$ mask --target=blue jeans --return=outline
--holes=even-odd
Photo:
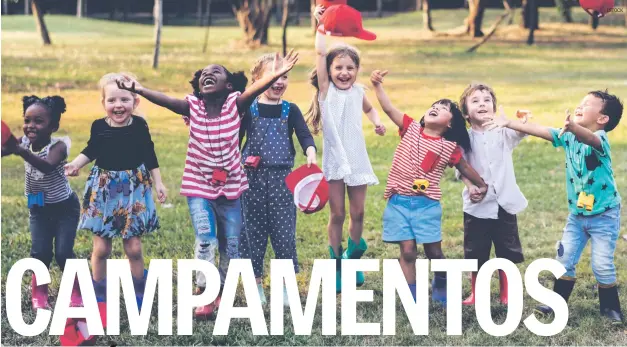
[[[593,272],[599,284],[604,285],[612,285],[616,283],[616,272],[614,262],[614,254],[620,226],[620,206],[618,206],[598,215],[590,216],[578,216],[571,213],[568,218],[561,241],[557,242],[557,255],[556,259],[566,268],[566,272],[563,277],[575,278],[575,270],[583,250],[590,238],[592,243],[591,260],[591,264]]]
[[[227,273],[229,260],[239,258],[239,241],[242,224],[240,199],[233,200],[229,200],[222,196],[217,199],[212,200],[196,197],[188,197],[187,199],[196,238],[195,243],[195,258],[208,261],[215,265],[215,256],[216,248],[219,250],[220,258],[219,270],[221,279],[221,284],[223,284]],[[196,283],[198,287],[206,287],[206,281],[205,276],[199,272],[196,275]]]
[[[80,206],[78,198],[76,194],[72,193],[69,198],[61,202],[32,207],[29,214],[31,238],[32,242],[30,256],[39,260],[49,267],[53,257],[53,245],[54,243],[55,259],[61,270],[63,270],[67,259],[71,259],[75,257],[73,250],[78,222],[80,214]]]

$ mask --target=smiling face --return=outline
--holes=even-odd
[[[338,89],[344,90],[348,89],[355,83],[359,67],[352,58],[348,55],[339,55],[333,59],[331,64],[329,73],[331,80]]]
[[[43,144],[49,142],[52,133],[56,131],[59,125],[54,124],[50,110],[46,107],[40,104],[34,104],[28,107],[23,117],[24,121],[23,128],[24,134],[32,144]]]
[[[433,130],[438,132],[442,134],[450,127],[453,116],[450,109],[450,106],[443,104],[437,103],[432,105],[432,107],[427,110],[423,117],[425,127]]]
[[[132,116],[133,112],[139,103],[139,98],[134,97],[132,93],[126,90],[119,89],[116,85],[111,83],[106,85],[104,88],[104,94],[102,102],[107,115],[111,122],[111,125],[119,127],[128,124],[128,120]]]
[[[464,116],[469,119],[470,124],[477,124],[481,125],[485,122],[484,117],[494,117],[495,107],[495,103],[493,98],[491,94],[488,90],[483,90],[477,89],[467,97],[465,103],[466,109],[468,114]]]
[[[604,103],[602,99],[588,93],[583,99],[580,104],[575,110],[572,120],[579,125],[591,130],[602,129],[609,119],[607,116],[602,114]]]
[[[226,69],[220,65],[214,64],[209,65],[202,70],[199,80],[199,86],[200,92],[203,96],[221,92],[228,91],[232,90],[232,84],[228,82],[228,78]]]

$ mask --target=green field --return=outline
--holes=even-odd
[[[390,69],[385,87],[398,108],[417,118],[438,98],[458,99],[466,84],[481,80],[495,88],[498,100],[509,114],[520,108],[533,110],[535,122],[560,127],[565,109],[574,109],[587,91],[606,88],[626,100],[627,92],[627,27],[604,25],[606,21],[618,24],[624,16],[605,18],[596,33],[588,29],[583,11],[574,14],[579,23],[566,25],[549,21],[557,19],[554,8],[542,11],[541,30],[536,33],[537,46],[525,46],[526,33],[516,25],[502,27],[492,40],[473,54],[464,53],[474,42],[467,38],[433,37],[421,30],[421,14],[409,13],[364,22],[379,36],[375,42],[348,40],[362,51],[361,82],[366,83],[372,69]],[[90,123],[103,115],[97,81],[105,72],[132,71],[144,85],[182,97],[191,90],[187,82],[195,71],[210,63],[223,64],[232,70],[248,70],[256,57],[263,53],[280,50],[280,28],[270,28],[271,46],[249,51],[238,44],[240,28],[226,25],[211,28],[208,53],[202,54],[204,28],[164,27],[159,71],[151,70],[153,43],[151,26],[57,16],[46,17],[54,46],[42,48],[32,17],[2,16],[2,117],[16,133],[21,133],[22,95],[61,94],[69,105],[58,134],[72,136],[72,158],[86,145]],[[431,305],[429,336],[414,336],[399,302],[396,336],[341,337],[338,314],[338,336],[321,336],[320,310],[316,315],[312,336],[295,336],[288,319],[284,336],[254,337],[247,321],[234,321],[227,336],[212,336],[213,322],[194,322],[194,336],[158,336],[155,309],[148,336],[133,337],[125,327],[126,316],[122,314],[122,336],[99,338],[99,344],[140,345],[416,345],[627,345],[627,335],[599,317],[595,280],[590,268],[588,247],[579,265],[578,281],[570,301],[570,321],[562,333],[552,337],[537,337],[522,325],[508,337],[497,338],[484,333],[476,320],[474,308],[463,308],[463,336],[446,336],[446,312],[436,305]],[[527,260],[520,270],[536,258],[554,258],[554,243],[559,239],[567,216],[563,153],[542,140],[526,139],[514,153],[518,182],[529,201],[529,208],[519,216],[520,235]],[[140,110],[149,122],[172,208],[159,208],[162,229],[142,240],[147,264],[153,258],[192,259],[194,239],[186,202],[178,193],[184,162],[187,139],[186,127],[177,115],[142,100]],[[6,273],[17,260],[28,257],[30,246],[26,200],[23,195],[24,166],[20,158],[2,158],[2,300],[4,305]],[[398,248],[381,242],[381,223],[384,207],[383,192],[392,156],[398,141],[392,123],[386,120],[387,136],[377,137],[371,124],[364,125],[370,158],[381,184],[368,190],[364,235],[370,247],[364,258],[379,259],[399,257]],[[326,228],[327,210],[313,215],[299,214],[297,233],[299,262],[303,271],[297,276],[301,295],[307,290],[313,259],[328,258]],[[451,169],[443,179],[443,248],[448,258],[463,258],[462,183],[455,180]],[[312,93],[306,77],[314,62],[313,39],[308,27],[288,29],[288,44],[300,52],[302,59],[291,74],[286,98],[306,110]],[[610,135],[617,183],[623,197],[627,197],[627,127],[624,120]],[[358,304],[358,322],[380,322],[382,314],[382,273],[367,273],[365,289],[374,290],[375,302]],[[22,338],[11,329],[2,304],[2,342],[8,345],[57,345],[59,338],[45,334]],[[438,31],[461,25],[465,11],[434,11],[434,25]],[[627,241],[619,238],[616,256],[620,283],[627,281]],[[79,259],[90,259],[91,233],[80,231],[74,249]],[[506,318],[506,308],[496,304],[498,281],[493,280],[493,318],[500,323]],[[52,266],[51,296],[54,303],[60,277],[58,266]],[[82,194],[88,168],[71,181],[73,189]],[[24,295],[22,305],[27,320],[34,318],[30,310],[30,295]],[[531,314],[536,302],[526,295],[523,318]],[[112,258],[124,258],[120,240],[115,240]],[[501,12],[494,9],[486,14],[486,29]],[[622,307],[627,307],[627,289],[621,288]],[[541,280],[548,286],[553,284],[546,272]],[[625,232],[626,216],[624,212],[620,230]],[[464,280],[464,296],[469,292],[469,282]],[[29,279],[24,278],[24,293]],[[297,166],[305,159],[299,155]]]

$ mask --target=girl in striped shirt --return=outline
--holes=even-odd
[[[465,121],[456,103],[446,99],[436,101],[427,111],[419,122],[414,120],[394,107],[382,87],[383,79],[387,72],[375,70],[370,77],[380,104],[384,111],[399,128],[401,141],[395,152],[384,195],[388,202],[383,217],[383,241],[399,244],[401,253],[400,264],[414,298],[416,298],[416,274],[417,244],[422,242],[426,256],[430,259],[444,259],[441,247],[441,227],[442,209],[440,204],[441,194],[439,183],[446,166],[454,166],[466,177],[479,188],[483,198],[488,188],[477,173],[463,158],[461,148],[470,152],[470,139],[465,127]],[[432,299],[446,304],[446,272],[435,272],[432,284]]]
[[[73,250],[80,211],[80,207],[77,195],[73,192],[64,173],[63,167],[66,162],[70,148],[70,138],[52,138],[51,135],[58,130],[61,114],[65,112],[66,106],[64,99],[58,95],[41,98],[34,96],[23,96],[24,122],[23,127],[24,135],[11,147],[2,147],[2,156],[14,154],[23,158],[25,162],[25,194],[28,200],[31,238],[32,240],[30,256],[50,266],[52,260],[54,243],[56,261],[62,272],[67,259],[75,258]],[[35,311],[39,308],[50,308],[48,302],[48,284],[38,285],[34,273],[31,280],[32,300],[32,307]],[[77,282],[75,280],[71,298],[71,306],[78,306],[82,304]]]
[[[222,65],[212,64],[196,72],[190,82],[194,91],[183,99],[177,99],[141,86],[136,83],[119,83],[119,88],[128,90],[143,96],[150,101],[181,115],[189,128],[189,139],[181,190],[181,195],[186,196],[196,237],[195,246],[195,257],[214,263],[216,248],[220,253],[219,269],[223,285],[229,261],[240,257],[239,240],[242,226],[240,196],[248,187],[247,177],[242,168],[239,144],[239,134],[241,118],[255,99],[281,77],[291,70],[298,59],[298,54],[291,51],[283,60],[283,65],[272,74],[264,76],[246,89],[247,79],[243,72],[232,73]],[[219,305],[220,297],[212,303],[195,309],[196,318],[207,318],[212,315]],[[196,272],[197,293],[203,292],[206,286],[206,280],[202,272]]]

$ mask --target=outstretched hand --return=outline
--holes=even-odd
[[[558,138],[562,138],[561,137],[566,131],[570,131],[571,122],[570,118],[571,116],[569,111],[567,108],[566,113],[566,117],[564,123],[564,125],[562,129],[558,135]]]
[[[501,128],[506,127],[510,124],[510,120],[507,118],[502,106],[499,106],[499,117],[495,117],[493,118],[488,116],[481,118],[484,122],[484,126],[486,130],[492,130],[496,128]]]
[[[317,5],[314,10],[313,15],[317,22],[319,22],[323,14],[326,9],[325,7],[321,5]]]
[[[285,57],[281,58],[278,52],[275,55],[273,63],[273,68],[272,70],[275,77],[279,77],[284,75],[288,72],[294,67],[298,60],[299,54],[292,49],[291,49]]]
[[[384,77],[388,74],[388,70],[381,71],[379,70],[374,70],[371,75],[370,79],[373,86],[378,86],[382,84],[384,80]]]
[[[80,169],[74,164],[72,163],[68,163],[64,165],[64,172],[66,176],[78,176],[79,172]]]
[[[133,93],[139,93],[142,87],[138,82],[134,80],[131,80],[125,81],[117,78],[116,83],[119,89],[125,90],[129,91]]]

